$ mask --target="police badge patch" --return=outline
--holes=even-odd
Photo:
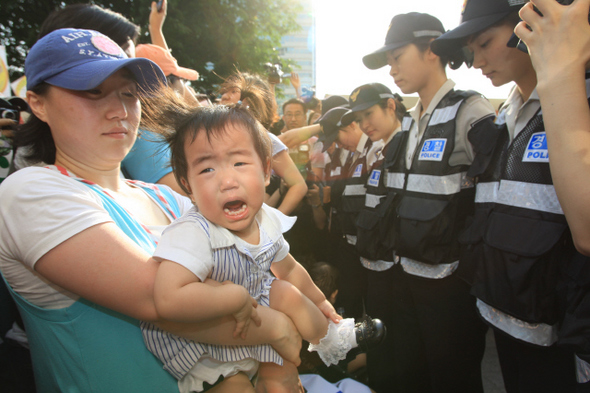
[[[373,170],[370,176],[368,181],[368,185],[374,187],[378,187],[379,183],[380,176],[381,172],[380,170]]]
[[[429,139],[425,141],[420,152],[418,159],[424,161],[442,161],[447,140],[446,138],[438,138],[436,139]]]
[[[522,161],[525,162],[539,162],[548,163],[549,159],[547,146],[546,133],[544,132],[539,132],[533,134],[527,145],[527,147],[524,153]]]
[[[363,165],[362,163],[357,165],[352,176],[353,178],[356,177],[361,177],[362,173]]]

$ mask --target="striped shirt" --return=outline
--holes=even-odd
[[[172,261],[180,264],[195,274],[202,281],[209,277],[220,282],[228,280],[245,287],[253,298],[261,305],[268,306],[270,286],[274,279],[270,271],[271,263],[285,258],[289,251],[289,246],[282,234],[293,226],[295,219],[282,214],[276,209],[263,205],[256,218],[260,229],[260,242],[257,246],[246,243],[226,229],[213,224],[200,214],[195,207],[165,229],[153,257]],[[270,345],[240,346],[228,346],[199,343],[176,336],[143,321],[141,325],[147,348],[164,363],[164,368],[179,380],[205,355],[222,362],[232,362],[250,358],[263,362],[273,362],[282,365],[282,359]]]

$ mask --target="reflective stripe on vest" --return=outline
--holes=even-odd
[[[505,205],[563,215],[563,211],[560,205],[553,185],[547,185],[541,184],[520,182],[508,180],[501,180],[501,182],[481,183],[477,185],[476,196],[475,203],[497,203]]]
[[[444,264],[432,265],[424,263],[405,257],[400,257],[400,262],[405,272],[415,276],[434,279],[442,279],[452,274],[457,268],[459,264],[459,260],[448,264]]]
[[[344,191],[342,195],[351,196],[358,196],[365,195],[366,193],[366,189],[365,185],[361,184],[353,184],[351,185],[346,185]]]
[[[366,194],[365,199],[365,206],[370,208],[374,208],[380,204],[381,200],[381,199],[385,197],[385,195]]]
[[[446,123],[451,120],[455,118],[458,110],[464,100],[459,100],[455,105],[433,110],[428,126],[434,126],[434,125]]]
[[[405,177],[405,173],[393,172],[386,172],[385,175],[386,176],[385,181],[386,187],[391,188],[399,189],[403,189]]]
[[[461,186],[463,182],[463,178],[466,176],[466,172],[452,174],[444,176],[438,176],[418,174],[410,173],[408,177],[407,188],[408,191],[439,195],[450,195],[459,193],[461,190]]]
[[[408,131],[410,128],[413,121],[413,120],[411,117],[407,116],[403,118],[402,123],[402,130],[404,131]]]

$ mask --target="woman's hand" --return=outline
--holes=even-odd
[[[550,79],[562,77],[576,73],[583,73],[590,65],[590,26],[588,22],[588,16],[590,5],[590,0],[576,0],[570,5],[564,6],[553,0],[535,0],[523,6],[519,13],[523,21],[516,26],[515,33],[527,46],[539,80],[539,86]],[[543,16],[539,15],[533,7],[537,8]]]
[[[162,0],[162,7],[160,11],[157,10],[157,1],[152,1],[151,6],[151,11],[149,17],[149,24],[148,28],[150,33],[151,39],[152,44],[159,46],[167,50],[169,50],[168,46],[162,31],[164,22],[167,14],[167,0]]]
[[[300,79],[298,74],[294,72],[292,72],[290,79],[291,84],[295,90],[296,92],[297,97],[300,98],[301,94],[301,89],[300,91],[301,84]]]
[[[251,322],[254,322],[256,326],[261,326],[261,320],[258,314],[256,308],[259,306],[255,299],[248,295],[244,304],[242,308],[233,314],[234,319],[236,320],[236,327],[234,331],[234,337],[240,337],[245,340]]]
[[[245,294],[243,306],[235,312],[232,315],[236,321],[236,327],[233,334],[234,337],[240,337],[245,340],[251,322],[254,322],[256,326],[261,326],[261,319],[256,310],[258,304],[254,298],[252,298],[244,288],[244,294]],[[210,278],[207,278],[204,283],[211,286],[232,285],[238,285],[228,280],[221,283]]]
[[[160,11],[158,11],[157,6],[157,1],[152,1],[151,5],[151,9],[149,17],[149,26],[150,30],[155,29],[161,30],[163,26],[167,13],[167,0],[162,0],[162,6]]]
[[[316,207],[320,205],[322,201],[321,202],[320,195],[320,189],[318,185],[316,184],[312,184],[308,189],[308,191],[306,195],[308,204],[309,204],[313,207]]]

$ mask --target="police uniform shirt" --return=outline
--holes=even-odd
[[[504,109],[501,111],[500,116],[497,122],[502,124],[503,120],[500,117],[505,117],[507,127],[511,141],[515,138],[537,112],[540,107],[540,103],[536,88],[531,94],[528,100],[524,102],[516,85],[511,91],[508,98],[503,106]]]
[[[474,156],[472,147],[467,138],[467,133],[471,129],[471,125],[483,118],[495,113],[493,105],[486,99],[481,96],[476,95],[468,98],[458,111],[456,121],[456,127],[455,150],[449,161],[449,165],[471,164]],[[433,97],[428,107],[421,117],[422,104],[419,99],[416,105],[408,111],[414,121],[409,132],[407,149],[406,154],[406,167],[410,168],[411,164],[416,148],[422,137],[434,110],[445,95],[454,88],[455,84],[452,80],[448,79]]]
[[[475,95],[466,99],[457,112],[456,121],[455,148],[449,160],[449,165],[471,164],[474,157],[473,149],[467,138],[472,125],[481,119],[495,114],[494,108],[490,102],[481,95]],[[455,84],[452,80],[448,79],[441,87],[433,97],[426,111],[421,116],[422,104],[420,99],[413,108],[408,111],[414,121],[409,131],[406,155],[406,168],[410,168],[416,148],[424,133],[432,114],[443,97],[454,88]],[[401,256],[400,261],[403,268],[407,273],[425,278],[440,279],[450,275],[457,269],[459,260],[448,264],[431,265],[407,258]]]
[[[352,162],[354,162],[363,155],[365,146],[366,142],[367,144],[368,137],[367,135],[363,133],[360,138],[352,157]]]

